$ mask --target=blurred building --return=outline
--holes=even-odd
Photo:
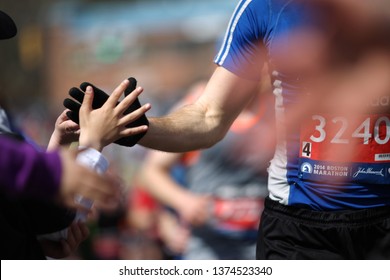
[[[142,99],[150,97],[165,102],[171,98],[176,99],[181,92],[196,80],[210,76],[213,67],[212,60],[216,50],[216,42],[223,35],[236,1],[228,0],[213,0],[179,1],[165,1],[111,2],[98,3],[60,2],[50,7],[45,28],[45,79],[52,108],[59,108],[70,87],[77,86],[84,81],[89,81],[110,92],[118,83],[129,76],[134,76],[145,89]]]

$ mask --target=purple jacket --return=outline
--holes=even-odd
[[[61,161],[58,152],[41,152],[34,149],[31,145],[15,141],[7,137],[0,136],[0,190],[12,195],[20,195],[41,198],[51,198],[57,193],[60,183],[62,168]]]

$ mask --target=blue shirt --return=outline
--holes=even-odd
[[[281,54],[295,55],[289,49],[294,35],[293,31],[299,28],[316,28],[314,11],[309,11],[302,0],[299,5],[291,0],[243,0],[238,3],[231,19],[223,42],[214,62],[242,78],[253,80],[260,80],[263,63],[268,62],[271,69],[275,99],[275,107],[278,131],[284,131],[278,138],[276,150],[269,169],[269,186],[270,198],[283,204],[319,210],[335,210],[367,208],[390,205],[390,125],[390,115],[385,113],[372,113],[360,114],[353,121],[342,115],[335,115],[331,112],[314,112],[299,124],[288,127],[285,123],[285,117],[293,105],[298,103],[304,93],[297,83],[298,77],[284,71],[278,63]],[[353,144],[354,152],[348,157],[337,156],[348,150]],[[373,102],[372,106],[380,106],[383,101]]]

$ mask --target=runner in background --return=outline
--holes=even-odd
[[[224,139],[213,147],[207,149],[185,153],[164,153],[157,151],[149,151],[142,169],[142,186],[154,196],[158,201],[174,210],[179,219],[172,219],[175,215],[171,211],[165,210],[162,214],[161,226],[162,235],[172,252],[181,253],[184,259],[255,259],[255,249],[258,226],[265,198],[268,194],[267,187],[267,168],[274,152],[273,107],[269,94],[258,94],[250,102],[234,123]],[[205,88],[205,82],[200,82],[193,87],[185,98],[175,108],[194,102]],[[172,169],[178,166],[184,167],[184,182],[180,182],[174,174]],[[175,240],[181,246],[173,246]],[[182,243],[188,239],[186,246]]]

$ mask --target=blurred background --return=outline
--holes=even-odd
[[[11,110],[17,118],[16,122],[39,144],[43,146],[47,145],[56,118],[63,111],[62,100],[68,96],[68,90],[84,81],[91,82],[109,93],[125,78],[134,76],[145,90],[140,99],[142,103],[151,102],[153,109],[147,114],[155,116],[164,113],[185,94],[188,88],[196,82],[210,76],[214,68],[213,59],[237,0],[118,0],[114,1],[94,0],[36,0],[12,1],[0,0],[0,8],[12,16],[18,26],[18,35],[10,40],[3,41],[0,47],[0,97],[5,98]],[[128,208],[140,203],[132,195],[131,189],[135,184],[137,172],[146,150],[138,145],[130,149],[111,145],[105,149],[104,153],[112,163],[112,168],[121,175],[125,182],[129,204],[125,204],[117,213],[109,217],[98,217],[91,225],[92,232],[91,239],[84,244],[76,258],[131,259],[166,258],[160,250],[157,237],[153,242],[145,241],[145,234],[134,234],[131,223],[127,219]]]
[[[143,98],[154,98],[161,102],[162,107],[176,98],[186,88],[195,81],[209,76],[213,67],[212,60],[216,50],[216,42],[223,36],[226,25],[237,1],[233,0],[167,0],[163,1],[153,0],[133,1],[129,0],[115,1],[70,1],[9,1],[1,0],[1,8],[14,18],[18,27],[17,37],[2,44],[1,63],[1,94],[5,95],[14,109],[23,111],[32,110],[47,117],[49,113],[56,115],[62,110],[62,101],[67,95],[69,88],[77,86],[85,80],[94,83],[110,92],[121,80],[133,75],[146,90]],[[44,143],[47,137],[43,135],[36,135],[38,141]],[[155,108],[160,102],[155,103]]]

